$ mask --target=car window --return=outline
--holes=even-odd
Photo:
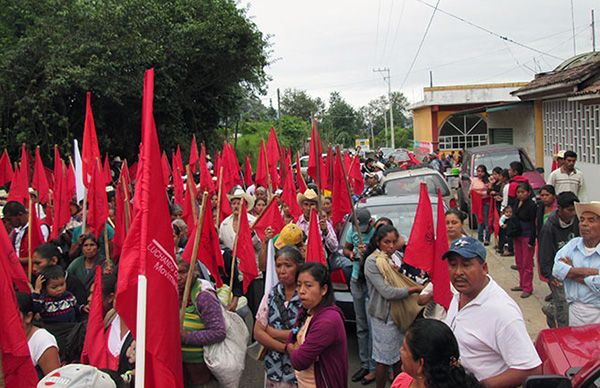
[[[394,160],[399,161],[405,161],[410,159],[407,151],[403,150],[397,150],[390,154],[394,157]]]
[[[382,217],[386,217],[392,220],[394,225],[399,232],[399,233],[408,238],[410,234],[416,212],[417,205],[415,202],[410,204],[396,204],[376,206],[366,206],[369,210],[373,219],[376,220]],[[437,204],[432,204],[434,223],[435,226],[437,214]],[[345,238],[345,234],[349,225],[344,230],[343,238]]]
[[[400,195],[419,194],[420,190],[420,185],[422,182],[426,183],[428,192],[433,195],[437,195],[437,189],[440,188],[443,196],[449,196],[450,194],[449,187],[443,178],[436,174],[427,174],[429,175],[409,176],[390,180],[385,182],[384,189],[386,194],[395,196]]]
[[[471,177],[476,175],[475,169],[480,165],[485,165],[489,173],[495,167],[500,167],[504,169],[508,168],[511,162],[516,161],[520,161],[523,165],[525,171],[531,171],[535,169],[528,157],[524,153],[516,149],[503,153],[498,153],[476,154],[474,156],[473,170],[471,173]]]
[[[306,167],[304,168],[308,167],[309,159],[307,158],[303,158],[305,159],[300,159],[300,163],[301,167]]]

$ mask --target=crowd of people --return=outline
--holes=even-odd
[[[467,235],[465,223],[469,215],[455,208],[444,213],[449,250],[442,256],[447,265],[453,299],[447,308],[435,302],[429,274],[402,261],[407,242],[388,217],[373,218],[368,209],[360,208],[344,217],[350,226],[332,223],[332,193],[309,182],[306,190],[297,194],[300,215],[295,218],[281,199],[281,190],[272,191],[260,185],[236,186],[226,194],[232,213],[220,221],[218,193],[213,193],[209,201],[218,235],[226,270],[213,273],[199,260],[194,268],[189,300],[182,301],[190,264],[181,257],[192,235],[183,217],[184,208],[175,203],[170,189],[171,218],[178,263],[180,301],[185,309],[181,341],[184,383],[190,387],[214,386],[217,381],[205,359],[206,349],[228,338],[227,311],[243,317],[254,341],[261,345],[266,387],[347,387],[350,380],[383,388],[391,381],[392,387],[499,387],[520,385],[527,377],[540,372],[540,362],[517,304],[489,275],[486,249],[495,233],[497,254],[514,258],[520,284],[510,289],[526,299],[533,293],[534,257],[538,260],[539,274],[551,290],[544,310],[550,327],[573,326],[600,322],[600,203],[582,203],[585,193],[583,174],[575,168],[576,153],[568,151],[556,156],[560,164],[536,196],[517,160],[507,169],[479,165],[471,182],[471,195],[480,197],[482,208],[476,239]],[[108,373],[117,386],[127,386],[134,376],[135,341],[131,332],[114,308],[119,264],[113,250],[116,201],[114,188],[108,186],[109,216],[103,233],[95,234],[83,229],[84,209],[76,200],[71,201],[71,220],[58,236],[36,247],[30,259],[26,253],[30,210],[17,200],[3,204],[2,217],[10,239],[26,273],[31,260],[31,293],[17,292],[17,301],[32,360],[41,379],[62,366],[82,362],[82,348],[95,282],[101,279],[107,364],[103,371],[81,369],[87,373]],[[253,225],[272,201],[277,201],[285,224],[279,231],[269,225],[262,235],[251,233],[258,274],[246,288],[235,252],[241,221]],[[345,318],[334,298],[333,276],[350,288],[355,318],[360,369],[349,372]],[[381,183],[384,170],[398,166],[391,160],[382,160],[376,156],[363,159],[364,191],[353,195],[353,201],[384,193]],[[307,237],[310,232],[311,213],[315,210],[326,262],[307,255]],[[426,161],[430,168],[441,169],[461,164],[461,155],[450,154],[442,160],[431,154]],[[39,204],[35,190],[29,200]],[[200,195],[194,201],[199,211]]]

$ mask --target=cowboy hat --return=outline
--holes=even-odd
[[[575,202],[575,209],[578,217],[579,217],[585,212],[590,212],[595,214],[600,217],[600,202],[598,201],[592,201],[588,203],[581,203]]]
[[[228,194],[228,198],[230,202],[231,201],[235,199],[244,199],[246,202],[247,207],[247,211],[248,211],[252,210],[255,201],[254,197],[253,197],[245,192],[241,187],[237,187],[233,190],[232,194]]]
[[[319,197],[316,192],[312,189],[307,189],[303,194],[298,192],[297,196],[297,200],[300,205],[305,201],[319,202]],[[320,200],[323,200],[322,196],[321,196]]]
[[[565,150],[561,150],[557,152],[558,153],[553,154],[553,158],[556,159],[564,159],[564,155],[566,151]]]

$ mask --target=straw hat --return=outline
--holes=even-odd
[[[318,202],[319,201],[319,197],[316,192],[312,189],[307,189],[303,194],[298,192],[297,197],[297,201],[301,206],[304,201]],[[323,198],[321,195],[321,200],[323,200]]]
[[[595,214],[600,217],[600,202],[598,201],[592,201],[588,203],[581,203],[575,202],[575,209],[578,217],[579,217],[585,212],[590,212]]]
[[[553,155],[553,158],[556,159],[564,159],[564,155],[566,151],[565,150],[561,150],[559,151]]]
[[[232,194],[228,194],[228,198],[230,202],[231,201],[235,199],[244,199],[246,202],[247,207],[247,211],[248,211],[252,210],[255,201],[254,197],[253,197],[245,192],[241,187],[236,187],[233,192]]]

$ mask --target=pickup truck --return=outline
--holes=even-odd
[[[524,383],[524,388],[548,388],[552,387],[565,388],[577,388],[600,387],[600,324],[594,324],[577,327],[566,327],[554,329],[546,329],[541,331],[535,343],[536,349],[542,361],[542,375],[530,376]]]

